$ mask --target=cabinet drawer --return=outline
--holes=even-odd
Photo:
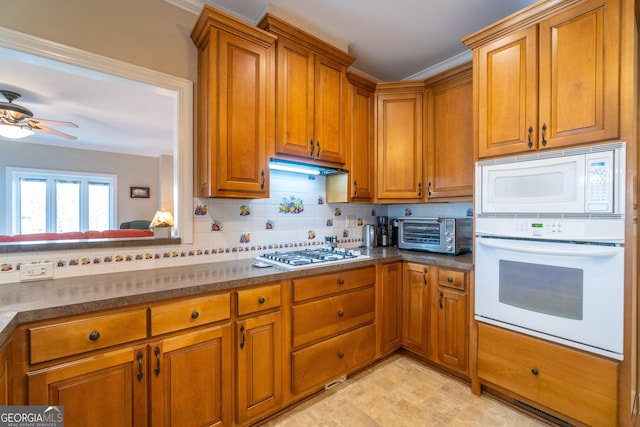
[[[488,381],[533,401],[590,425],[616,425],[617,377],[617,363],[609,360],[587,354],[514,332],[481,323],[478,324],[478,376],[483,380]]]
[[[296,302],[332,294],[347,290],[353,289],[375,283],[375,267],[368,267],[359,269],[293,280],[293,301]]]
[[[151,331],[151,335],[158,335],[227,319],[230,317],[230,294],[219,295],[196,298],[181,301],[152,307],[150,309]]]
[[[375,312],[375,292],[373,286],[360,290],[342,294],[294,306],[292,312],[292,326],[293,346],[295,347],[318,340],[339,332],[373,321]]]
[[[296,394],[323,386],[324,384],[371,362],[375,356],[375,325],[369,325],[351,332],[346,333],[292,353],[292,370],[293,392]]]
[[[30,363],[37,363],[77,354],[146,338],[147,334],[146,315],[146,308],[121,313],[95,316],[82,319],[42,326],[28,328],[29,340],[29,351]]]
[[[281,302],[280,291],[280,284],[277,284],[269,286],[262,286],[258,288],[239,291],[237,291],[237,315],[240,316],[247,314],[280,306]]]
[[[442,286],[460,290],[465,291],[465,272],[461,271],[449,270],[440,268],[438,274],[438,282],[440,286]]]

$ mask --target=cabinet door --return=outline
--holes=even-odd
[[[469,339],[467,321],[467,297],[465,293],[448,289],[444,287],[439,287],[438,302],[438,322],[437,331],[438,341],[437,362],[462,373],[466,374],[468,370],[467,344]]]
[[[197,139],[198,197],[231,197],[254,198],[267,197],[269,193],[267,174],[267,150],[269,122],[274,120],[273,100],[268,91],[273,78],[274,50],[214,28],[209,35],[209,45],[199,51],[199,135]]]
[[[315,128],[315,146],[314,159],[339,164],[345,164],[345,155],[349,141],[349,130],[346,123],[348,99],[348,82],[346,74],[346,67],[336,62],[316,54],[314,83],[315,87],[315,118],[314,122]]]
[[[151,380],[150,400],[151,404],[151,426],[174,426],[178,425],[203,426],[218,426],[230,424],[231,362],[230,327],[227,325],[201,330],[168,338],[149,344],[149,373]]]
[[[282,359],[281,312],[277,312],[249,319],[236,323],[236,342],[237,380],[236,384],[237,402],[237,421],[241,423],[254,419],[278,408],[282,399]]]
[[[315,152],[314,129],[314,100],[315,56],[312,51],[285,38],[279,38],[278,42],[277,85],[277,130],[275,150],[277,154],[286,154],[307,159],[312,159]]]
[[[423,90],[397,93],[381,93],[377,95],[378,120],[377,125],[377,198],[383,200],[413,200],[420,201],[423,196]]]
[[[355,201],[369,202],[373,200],[374,194],[374,120],[375,98],[374,91],[356,85],[352,86],[352,116],[351,125],[352,129],[350,158],[351,164],[349,175],[350,182],[348,184],[350,197],[350,201]]]
[[[437,268],[418,264],[409,263],[405,263],[403,269],[403,305],[402,328],[402,344],[406,349],[427,357],[429,354],[429,301],[429,287],[432,280],[432,275],[431,271]]]
[[[268,193],[266,186],[267,161],[266,152],[268,119],[273,119],[268,115],[267,78],[273,72],[268,69],[270,60],[268,50],[236,37],[221,32],[220,41],[220,72],[218,76],[220,88],[219,121],[220,125],[219,148],[218,158],[210,160],[219,164],[217,190],[244,193],[255,193],[266,197]]]
[[[65,426],[71,427],[100,426],[140,426],[147,425],[147,352],[144,346],[111,351],[72,362],[46,368],[28,373],[29,405],[41,405],[64,406]]]
[[[479,158],[527,151],[536,148],[535,142],[537,125],[538,96],[537,45],[537,27],[530,27],[516,32],[481,47],[475,53],[474,64],[477,81],[478,137],[478,154]]]
[[[593,142],[617,138],[619,134],[619,89],[620,33],[617,1],[591,0],[573,7],[541,23],[539,28],[540,34],[540,108],[538,133],[541,148],[549,148]],[[542,127],[546,128],[544,137]]]
[[[428,175],[427,194],[429,200],[452,197],[472,197],[473,181],[473,122],[472,77],[470,68],[464,75],[448,81],[434,85],[427,90],[427,158],[428,162],[427,171]]]
[[[402,262],[380,265],[380,271],[378,289],[378,310],[379,316],[377,320],[378,330],[380,337],[380,353],[382,355],[393,352],[401,346],[402,340],[402,323],[401,319],[402,309]]]

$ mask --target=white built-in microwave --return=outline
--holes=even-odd
[[[476,204],[475,208],[477,216],[501,214],[533,214],[624,215],[625,143],[621,142],[566,150],[547,151],[515,157],[493,159],[476,163]]]

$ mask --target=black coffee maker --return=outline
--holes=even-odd
[[[390,239],[389,232],[389,221],[388,216],[377,216],[377,238],[378,246],[386,247],[389,246]]]

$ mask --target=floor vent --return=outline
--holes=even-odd
[[[573,425],[566,421],[543,411],[535,407],[521,401],[515,399],[515,404],[520,407],[526,410],[534,413],[538,416],[546,420],[563,427],[570,427]]]
[[[347,377],[345,375],[325,385],[325,390],[328,390],[332,388],[345,381]]]

